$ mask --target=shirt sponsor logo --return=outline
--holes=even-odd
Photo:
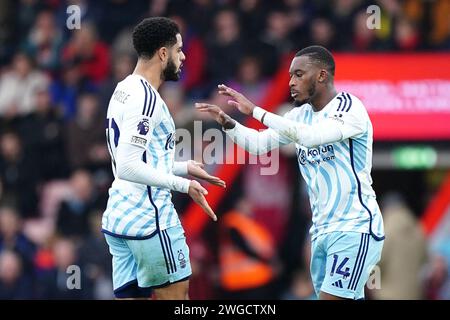
[[[301,148],[297,151],[299,163],[304,166],[307,162],[310,164],[316,164],[320,165],[320,161],[327,161],[335,159],[334,149],[333,145],[329,144],[331,145],[320,146],[316,148]]]
[[[170,133],[167,137],[167,138],[165,146],[165,150],[170,150],[174,149],[175,145],[175,139],[176,141],[175,133]]]

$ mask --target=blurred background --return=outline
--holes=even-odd
[[[186,58],[181,82],[164,84],[161,91],[178,127],[194,131],[193,120],[202,120],[202,130],[217,128],[216,124],[196,113],[192,104],[197,101],[208,101],[222,105],[238,120],[250,126],[256,125],[227,107],[215,90],[218,83],[225,83],[240,91],[256,103],[280,114],[289,110],[288,67],[294,52],[308,45],[319,44],[331,49],[336,59],[336,86],[361,98],[368,110],[374,126],[373,184],[385,219],[386,239],[382,258],[367,288],[367,299],[450,299],[450,0],[292,0],[274,1],[252,0],[153,0],[47,1],[25,0],[0,0],[0,299],[112,299],[111,258],[100,228],[112,175],[105,139],[104,122],[108,102],[117,83],[133,72],[136,59],[131,42],[132,27],[145,17],[166,16],[176,20],[182,32]],[[214,224],[184,195],[174,194],[173,199],[183,222],[190,246],[193,271],[190,289],[190,299],[315,299],[309,273],[309,230],[311,215],[305,185],[299,173],[295,150],[289,146],[280,150],[278,175],[260,175],[265,163],[242,165],[208,165],[207,169],[227,181],[227,190],[209,186],[209,200],[220,219]],[[242,261],[252,261],[255,270],[237,270],[224,252],[231,247],[241,252]],[[81,10],[81,29],[71,30],[66,27],[68,5],[77,5]],[[66,284],[70,264],[81,267],[81,289],[69,290]],[[367,7],[374,4],[380,8],[381,29],[367,29]],[[201,151],[209,142],[195,135],[192,148],[201,162]],[[224,147],[220,156],[227,157],[234,151]]]

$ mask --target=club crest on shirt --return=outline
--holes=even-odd
[[[148,133],[149,129],[149,120],[147,119],[142,119],[138,124],[137,126],[137,130],[140,135],[146,135]]]

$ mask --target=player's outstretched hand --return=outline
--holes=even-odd
[[[189,196],[211,217],[213,221],[217,221],[217,217],[213,211],[210,207],[205,197],[208,193],[206,189],[201,186],[197,181],[193,180],[191,180],[188,192]]]
[[[195,103],[195,106],[198,111],[203,112],[209,113],[210,116],[223,127],[226,129],[230,129],[235,127],[235,121],[219,107],[216,105],[205,103]]]
[[[223,84],[220,84],[219,86],[218,84],[219,94],[233,98],[230,100],[228,100],[228,104],[236,107],[241,112],[248,115],[252,115],[253,111],[253,110],[256,106],[242,94],[235,90]]]
[[[204,165],[201,163],[197,162],[193,160],[189,160],[187,165],[188,169],[188,174],[199,179],[205,180],[206,181],[212,184],[225,188],[226,186],[225,181],[224,181],[217,177],[211,175],[207,172],[204,169]]]

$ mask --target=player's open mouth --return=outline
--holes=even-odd
[[[292,91],[291,92],[291,97],[294,98],[299,94],[298,92]]]

